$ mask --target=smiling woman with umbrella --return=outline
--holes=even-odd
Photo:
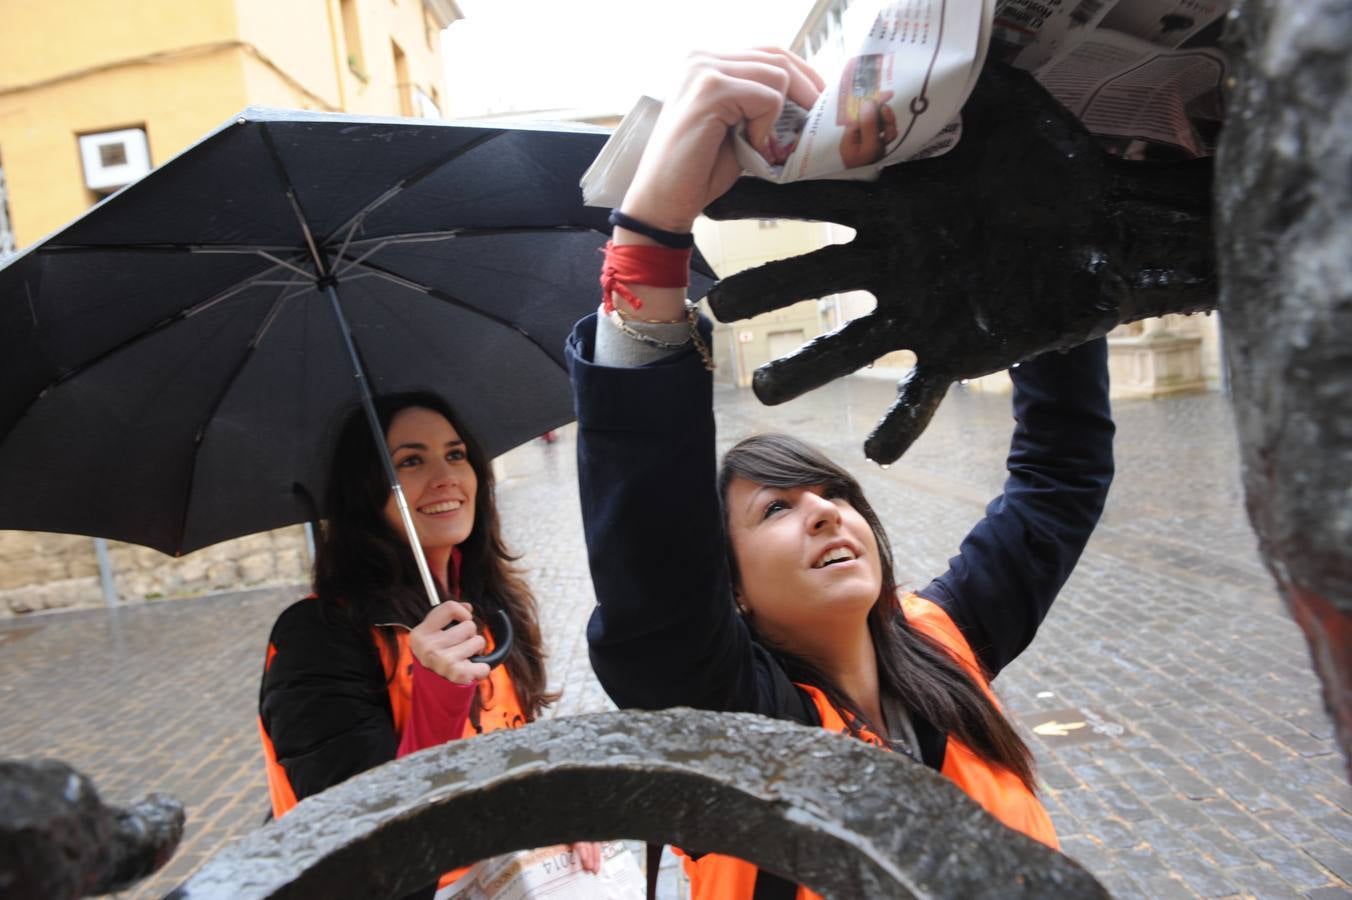
[[[324,505],[328,515],[318,543],[312,596],[295,603],[280,615],[270,637],[260,696],[260,721],[274,815],[282,816],[300,799],[391,759],[450,740],[528,723],[557,697],[545,691],[544,655],[534,599],[526,583],[514,572],[500,531],[491,466],[471,434],[458,425],[454,411],[436,394],[420,392],[382,398],[373,404],[419,540],[414,544],[388,485],[380,451],[371,439],[364,409],[351,414],[338,436],[331,463]],[[442,602],[429,612],[414,548],[421,550]],[[587,871],[599,868],[599,848],[592,843],[574,845]],[[511,653],[476,656],[511,635]],[[446,885],[461,873],[443,876]],[[484,623],[498,622],[496,633]]]
[[[584,126],[493,127],[252,108],[0,268],[0,528],[87,534],[137,543],[177,556],[241,535],[337,514],[308,498],[321,494],[330,426],[361,392],[370,444],[385,448],[394,409],[381,421],[370,399],[428,386],[453,400],[457,416],[442,415],[459,436],[477,438],[475,518],[463,545],[459,587],[501,653],[515,625],[523,643],[485,683],[508,677],[523,721],[543,706],[543,686],[521,669],[535,630],[527,591],[513,578],[525,607],[479,587],[490,563],[509,571],[494,520],[487,460],[573,418],[561,345],[595,282],[592,260],[610,232],[603,211],[582,206],[577,182],[605,141],[604,131]],[[401,592],[421,579],[425,599],[366,622],[418,626],[429,599],[457,596],[453,553],[439,575],[409,575],[408,553],[418,562],[423,546],[397,536],[425,531],[410,523],[374,544],[356,541],[356,560],[318,565],[318,611],[327,595],[356,597],[353,586]],[[462,651],[442,672],[462,681],[479,676],[468,624],[442,634],[435,626],[464,618],[466,611],[450,605],[429,617],[429,666]],[[281,754],[299,772],[286,789],[303,796],[356,772],[352,760],[290,756]],[[448,704],[435,719],[455,737],[457,714],[486,729],[503,705],[464,706],[473,692],[445,688]],[[379,512],[393,492],[402,516],[446,523],[464,514],[409,511],[387,453],[380,454],[388,479],[368,486]],[[408,729],[356,726],[363,759],[392,758]],[[373,641],[368,626],[356,647],[377,647],[374,681],[385,692],[391,648],[414,640]],[[302,719],[324,726],[328,701],[298,708]],[[387,564],[386,581],[354,575],[356,564]],[[314,664],[327,664],[334,647],[313,640]],[[370,674],[371,658],[356,655],[350,675]],[[358,705],[372,698],[338,690],[335,700]],[[709,270],[696,258],[692,278],[707,283]],[[468,551],[480,539],[490,548],[481,559]],[[389,521],[364,519],[368,535]]]

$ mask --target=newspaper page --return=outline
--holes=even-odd
[[[1098,138],[1109,152],[1128,158],[1170,158],[1208,156],[1214,151],[1222,113],[1221,94],[1227,70],[1225,58],[1217,46],[1221,25],[1230,5],[1229,0],[1001,0],[995,11],[990,57],[1032,71],[1041,83]]]
[[[932,143],[958,115],[978,75],[989,39],[994,0],[904,0],[881,6],[865,34],[846,43],[855,50],[809,111],[789,102],[776,127],[769,161],[739,133],[734,145],[738,160],[749,173],[778,183],[815,178],[871,178],[885,166],[921,155],[936,155],[954,144],[955,137],[940,149]]]
[[[620,840],[602,843],[602,869],[596,874],[584,872],[575,852],[566,844],[507,854],[477,863],[463,876],[450,885],[437,891],[434,900],[582,900],[643,900],[646,894],[646,881],[631,851]]]
[[[961,138],[960,112],[987,58],[1028,70],[1114,154],[1129,159],[1192,158],[1213,153],[1222,115],[1221,91],[1227,74],[1226,60],[1218,48],[1220,30],[1233,0],[902,0],[877,3],[866,32],[849,39],[847,62],[809,111],[789,102],[774,127],[767,158],[739,133],[733,144],[746,173],[779,183],[812,178],[873,178],[886,165],[943,154]],[[645,97],[625,119],[582,179],[584,203],[616,207],[622,200],[661,108],[660,101]]]
[[[869,27],[846,41],[852,52],[842,71],[833,78],[810,110],[789,101],[773,129],[769,160],[739,133],[733,141],[738,160],[748,173],[779,183],[809,178],[874,178],[883,167],[903,160],[938,155],[955,145],[959,134],[958,115],[978,76],[990,38],[990,27],[996,0],[897,0],[876,4],[873,16],[856,19]],[[628,114],[582,179],[584,202],[596,206],[618,206],[633,176],[662,104],[647,96]]]

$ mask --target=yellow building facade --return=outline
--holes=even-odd
[[[385,115],[436,115],[444,94],[439,32],[461,15],[453,0],[193,0],[0,0],[0,170],[3,174],[9,230],[17,247],[32,243],[82,213],[108,189],[90,189],[79,138],[114,132],[143,132],[150,166],[161,164],[248,105]]]

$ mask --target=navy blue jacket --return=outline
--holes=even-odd
[[[587,631],[592,665],[602,685],[619,707],[653,709],[688,706],[718,711],[747,711],[819,725],[812,701],[793,685],[770,653],[756,642],[734,608],[716,480],[712,380],[692,350],[637,369],[593,365],[596,318],[581,320],[566,345],[579,424],[578,467],[583,518],[597,605]],[[970,531],[946,572],[916,592],[940,605],[958,625],[992,678],[1027,646],[1080,555],[1100,515],[1112,476],[1113,425],[1107,397],[1106,344],[1101,338],[1065,353],[1049,353],[1011,370],[1015,423],[1003,493],[988,505],[985,517]],[[914,723],[926,764],[941,768],[945,738],[918,718]]]

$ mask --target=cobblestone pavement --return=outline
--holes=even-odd
[[[1277,599],[1243,512],[1228,407],[1219,395],[1118,403],[1118,475],[1103,523],[1032,648],[996,682],[1006,706],[1031,735],[1048,804],[1067,852],[1096,873],[1115,895],[1126,897],[1352,897],[1352,796],[1300,635]],[[124,897],[159,897],[225,843],[259,825],[267,807],[255,722],[257,680],[267,628],[299,589],[246,592],[120,608],[43,615],[0,623],[0,755],[61,757],[93,777],[107,801],[119,804],[151,789],[172,792],[186,802],[190,820],[182,848],[163,873]],[[726,442],[754,430],[786,429],[815,441],[857,472],[891,532],[903,584],[920,585],[937,573],[1001,482],[1010,421],[1007,398],[953,391],[926,434],[901,462],[885,470],[862,461],[861,440],[893,395],[889,383],[856,376],[774,410],[763,408],[745,391],[721,390],[717,399]],[[502,459],[500,499],[505,526],[540,600],[553,682],[565,690],[554,715],[596,711],[608,706],[588,667],[582,626],[592,604],[573,477],[573,430],[565,428],[552,446],[536,441]]]

